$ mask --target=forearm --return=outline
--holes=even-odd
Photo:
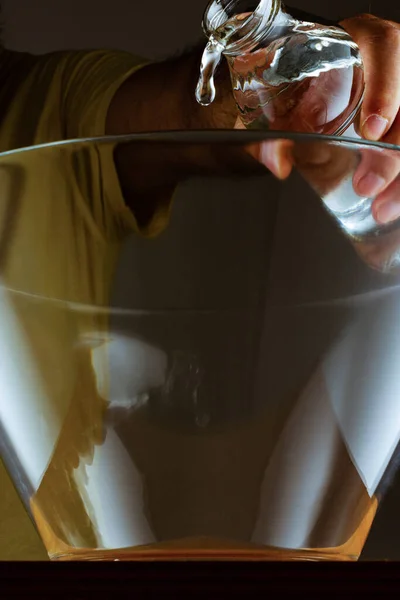
[[[222,61],[217,75],[218,96],[210,107],[200,107],[195,98],[195,90],[199,73],[201,57],[204,44],[180,57],[162,62],[151,64],[139,70],[119,89],[110,106],[106,127],[106,133],[112,135],[149,131],[172,130],[233,128],[236,116],[236,111],[231,88],[229,72],[226,61]]]

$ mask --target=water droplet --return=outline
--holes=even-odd
[[[217,40],[213,38],[211,38],[203,53],[200,69],[200,75],[196,91],[196,98],[199,103],[204,106],[207,106],[212,103],[215,98],[215,87],[214,76],[224,50],[225,46]]]

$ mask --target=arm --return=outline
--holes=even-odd
[[[196,102],[194,94],[198,78],[202,53],[206,42],[205,38],[193,51],[173,60],[152,64],[142,69],[128,80],[118,91],[110,106],[105,132],[110,135],[148,131],[194,129],[234,128],[237,115],[231,89],[230,77],[226,61],[222,60],[216,75],[217,96],[213,104],[206,108],[202,107]],[[288,12],[298,19],[311,21],[329,25],[336,25],[333,21],[321,18],[300,10],[288,7]]]
[[[230,76],[226,61],[222,61],[216,76],[218,96],[210,107],[199,106],[195,98],[195,89],[198,78],[203,45],[193,51],[175,59],[146,66],[139,70],[123,84],[115,95],[109,107],[106,123],[106,135],[120,135],[140,132],[194,129],[233,129],[237,116],[236,108],[231,89]],[[228,173],[264,174],[266,170],[263,165],[241,149],[233,150],[227,155],[225,145],[219,150],[216,146],[208,145],[197,146],[181,145],[172,152],[171,145],[157,144],[157,155],[154,145],[141,143],[139,155],[134,144],[119,145],[114,155],[122,190],[126,203],[134,213],[140,227],[145,228],[152,219],[156,209],[168,203],[178,182],[189,176],[204,175],[221,175]]]
[[[204,108],[197,103],[194,93],[198,77],[203,45],[178,58],[148,65],[136,73],[122,85],[114,97],[109,109],[106,125],[106,134],[114,135],[138,132],[167,130],[233,128],[235,123],[236,111],[231,89],[229,72],[226,62],[222,60],[217,76],[218,94],[216,100],[211,106]]]
[[[109,109],[106,128],[106,134],[120,134],[145,131],[195,129],[232,129],[235,125],[236,113],[226,61],[222,61],[216,77],[218,92],[217,98],[211,106],[205,108],[198,105],[194,96],[194,92],[199,72],[201,50],[197,49],[183,57],[145,67],[131,78],[117,91]],[[381,140],[394,144],[400,144],[400,71],[398,67],[400,58],[400,28],[398,24],[368,15],[343,20],[340,24],[353,38],[359,46],[364,60],[366,84],[365,98],[360,117],[359,127],[364,137],[373,140]],[[361,195],[377,196],[377,181],[383,189],[395,179],[399,171],[396,160],[393,165],[377,161],[372,170],[358,169],[355,184]],[[132,195],[133,188],[132,157],[127,146],[117,154],[117,166],[128,203],[136,211],[129,198],[137,198],[137,188]],[[373,205],[379,222],[384,223],[400,215],[400,201],[387,198],[379,193]],[[300,11],[289,9],[296,18],[323,21]],[[271,168],[278,177],[283,172],[286,177],[290,169]],[[276,152],[272,166],[281,161]],[[141,171],[142,183],[150,178]],[[200,162],[206,160],[210,161],[203,152]],[[141,202],[142,207],[148,201],[143,198]],[[170,178],[172,172],[165,166]],[[368,190],[364,182],[373,187]],[[177,160],[176,166],[181,166]]]
[[[206,108],[198,104],[195,98],[195,89],[199,75],[201,58],[206,41],[205,38],[195,49],[178,58],[149,65],[141,69],[126,81],[116,93],[109,108],[106,124],[106,135],[112,135],[165,130],[233,129],[237,120],[237,112],[232,92],[228,63],[223,59],[216,73],[216,86],[218,91],[215,101]],[[218,152],[215,147],[191,148],[181,148],[180,155],[171,156],[171,147],[166,148],[164,153],[158,144],[156,157],[153,147],[147,149],[142,145],[140,157],[130,145],[119,146],[115,154],[116,164],[125,200],[135,214],[140,226],[145,226],[153,217],[156,206],[168,202],[178,181],[185,177],[185,169],[191,176],[199,173],[220,174],[224,171],[252,174],[266,173],[263,163],[271,168],[270,162],[260,160],[256,149],[248,154],[242,151],[232,152],[232,156],[222,155],[217,156]],[[306,20],[322,20],[295,9],[288,9],[295,18]],[[151,175],[156,171],[157,177]]]

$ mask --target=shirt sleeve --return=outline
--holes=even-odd
[[[105,136],[107,114],[111,101],[121,85],[139,69],[149,63],[145,60],[125,52],[105,50],[66,53],[60,75],[60,88],[62,92],[60,103],[63,137],[69,139]],[[146,237],[153,237],[161,232],[168,223],[171,201],[156,205],[151,221],[140,228],[134,214],[128,207],[124,200],[114,159],[115,144],[100,142],[85,151],[84,167],[78,169],[81,180],[78,184],[87,193],[91,188],[102,194],[100,198],[90,199],[93,209],[104,219],[112,219],[114,223],[105,222],[104,226],[107,231],[117,231],[120,237],[130,231],[134,231]]]
[[[66,138],[82,138],[104,135],[108,109],[113,98],[120,86],[140,68],[149,63],[145,60],[125,52],[105,50],[97,50],[95,51],[83,51],[70,53],[65,56],[62,76],[63,80],[62,85],[63,95],[61,103],[61,109]]]

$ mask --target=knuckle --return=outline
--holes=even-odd
[[[372,15],[368,13],[359,13],[355,15],[346,19],[345,20],[345,21],[350,22],[369,21],[373,21],[377,18]]]
[[[383,30],[383,36],[387,44],[391,46],[392,49],[396,50],[400,50],[400,27],[389,21],[387,21],[382,24]]]
[[[400,30],[393,26],[388,22],[381,22],[378,27],[374,26],[368,33],[367,41],[371,44],[384,44],[386,48],[388,47],[396,49],[400,44]]]
[[[377,115],[383,118],[391,119],[396,108],[393,104],[393,96],[390,90],[385,89],[385,82],[382,83],[383,90],[377,93],[375,86],[370,88],[370,95],[365,98],[364,105],[364,112],[371,114]]]
[[[344,25],[349,27],[354,28],[365,30],[369,30],[371,27],[375,27],[378,20],[375,16],[367,13],[361,13],[352,17],[345,19],[341,22]]]
[[[395,47],[400,47],[400,26],[395,22],[379,18],[367,13],[363,13],[342,21],[342,25],[352,33],[364,39],[366,43],[371,43],[384,42]]]
[[[364,12],[357,14],[354,18],[354,19],[366,21],[371,22],[375,22],[379,19],[377,17],[369,13],[365,13]]]

